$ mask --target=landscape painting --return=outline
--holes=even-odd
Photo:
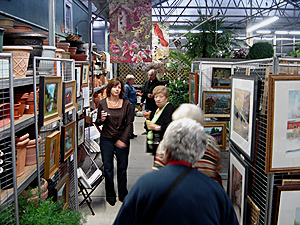
[[[215,139],[217,143],[219,148],[222,149],[226,149],[226,122],[206,122],[203,124],[204,130],[205,132],[210,135]]]
[[[45,117],[51,115],[55,113],[57,113],[58,93],[58,84],[56,83],[47,83],[49,84],[45,84],[45,102],[44,115]]]
[[[207,117],[230,117],[231,97],[231,92],[224,92],[220,91],[216,92],[212,91],[204,91],[203,94],[203,104],[204,116]]]
[[[213,68],[212,71],[212,88],[231,88],[231,68]]]
[[[70,128],[66,130],[65,135],[65,151],[66,153],[72,149],[73,143],[73,131],[74,133],[73,127],[70,127]]]
[[[65,103],[66,105],[72,103],[72,99],[73,101],[72,96],[72,87],[66,87],[65,90]]]

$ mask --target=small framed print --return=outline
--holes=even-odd
[[[204,117],[230,117],[231,97],[231,92],[229,91],[203,91],[203,105]]]
[[[83,114],[83,110],[84,106],[83,108],[84,100],[83,98],[79,98],[81,99],[77,99],[77,115],[80,116]]]
[[[66,81],[68,82],[63,82],[63,112],[65,113],[75,108],[76,100],[76,81]]]
[[[55,187],[56,193],[55,200],[58,201],[61,199],[63,199],[65,204],[64,204],[63,208],[66,209],[68,208],[69,204],[69,173],[67,173],[59,182]]]
[[[89,72],[89,64],[85,64],[85,62],[82,66],[82,85],[83,87],[87,87],[88,86]]]
[[[60,131],[56,131],[46,137],[45,144],[45,154],[44,173],[44,178],[46,179],[50,179],[55,173],[59,168],[59,162],[60,142]]]
[[[84,117],[80,119],[79,119],[77,123],[77,127],[78,143],[77,141],[78,146],[84,143],[85,137],[85,117]]]
[[[81,93],[80,94],[81,90],[81,81],[82,81],[81,77],[82,65],[80,64],[75,64],[75,71],[76,87],[76,96],[77,98],[80,97]]]
[[[61,148],[62,156],[62,162],[69,158],[74,152],[75,148],[75,123],[76,123],[75,121],[65,126],[62,126],[61,131],[62,129],[62,144]]]
[[[220,149],[226,149],[226,128],[227,122],[204,122],[203,125],[205,133],[206,133],[214,137],[217,142]]]
[[[50,76],[40,76],[40,80],[39,87],[40,85],[39,98],[39,118],[38,123],[40,127],[43,126],[47,125],[60,119],[61,119],[62,115],[62,77]]]
[[[267,125],[266,154],[266,160],[265,173],[273,173],[298,172],[300,171],[300,145],[299,141],[300,135],[300,109],[299,105],[300,99],[300,75],[269,75],[268,80]]]
[[[211,87],[214,88],[231,88],[231,68],[225,68],[213,67],[212,70],[212,82]]]
[[[246,200],[248,172],[248,168],[247,164],[243,161],[239,155],[233,151],[230,151],[229,173],[228,186],[228,190],[229,196],[232,202],[239,224],[247,224],[245,223],[246,217],[246,211],[247,207]]]
[[[198,102],[198,80],[199,78],[198,73],[189,72],[189,103],[196,104],[197,106]]]

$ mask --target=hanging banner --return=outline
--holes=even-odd
[[[151,49],[152,43],[151,35],[152,15],[152,0],[130,0],[132,1],[124,0],[115,0],[109,2],[110,34],[110,47],[111,63],[127,63],[148,62],[152,61]]]
[[[152,58],[154,62],[160,62],[168,59],[169,55],[169,23],[153,23],[152,26]]]

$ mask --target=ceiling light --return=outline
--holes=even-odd
[[[256,33],[263,34],[269,34],[272,32],[269,30],[257,30]]]
[[[275,31],[275,34],[288,34],[288,31]]]
[[[289,34],[294,35],[300,35],[300,31],[290,31]]]
[[[275,16],[269,19],[265,20],[264,21],[249,28],[247,28],[247,32],[251,32],[258,29],[259,28],[263,27],[274,22],[280,18],[277,16]]]

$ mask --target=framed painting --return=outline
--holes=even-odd
[[[47,125],[60,119],[61,119],[62,115],[62,77],[50,76],[40,76],[39,87],[40,87],[39,94],[39,119],[38,123],[40,127],[43,126]]]
[[[228,190],[229,196],[232,202],[239,224],[246,224],[246,212],[247,206],[246,202],[247,185],[248,167],[246,163],[242,160],[240,156],[236,155],[238,154],[233,151],[230,151],[229,170]]]
[[[89,72],[89,64],[83,64],[82,67],[82,85],[83,87],[87,87],[88,86]]]
[[[79,118],[77,125],[77,130],[78,140],[77,144],[78,146],[84,143],[85,137],[85,117],[84,117],[80,119]]]
[[[202,107],[204,112],[204,117],[230,117],[231,97],[231,92],[229,91],[203,91],[203,103]]]
[[[62,126],[62,141],[61,150],[62,158],[61,156],[62,162],[69,158],[74,152],[75,148],[75,121],[65,126]]]
[[[198,73],[189,72],[189,103],[196,104],[197,106],[198,102],[198,88],[199,86],[198,87],[199,80],[198,82],[199,77]]]
[[[50,179],[56,172],[59,168],[59,162],[60,142],[60,136],[61,132],[60,131],[56,131],[46,137],[45,144],[45,154],[44,173],[44,178],[46,179]]]
[[[292,224],[297,225],[295,224],[300,224],[300,202],[298,201],[300,198],[300,186],[298,185],[296,186],[277,186],[277,199],[275,211],[274,225],[281,225]]]
[[[226,128],[227,122],[204,122],[203,125],[205,133],[206,133],[214,137],[217,142],[220,149],[226,149]]]
[[[78,116],[81,116],[83,114],[83,110],[84,106],[83,108],[84,99],[82,98],[78,99],[77,100],[77,112]]]
[[[266,160],[265,173],[274,173],[278,172],[282,173],[287,172],[300,171],[300,144],[299,140],[300,136],[300,79],[300,75],[269,75],[268,80],[268,85],[267,122],[266,156]]]
[[[80,97],[81,93],[80,94],[81,90],[81,79],[82,81],[81,77],[82,65],[80,64],[75,64],[75,71],[76,87],[76,96],[77,98]]]
[[[283,179],[282,182],[282,186],[285,186],[283,185],[288,186],[293,186],[297,185],[300,186],[300,179]]]
[[[65,81],[67,82],[63,82],[63,112],[65,113],[75,108],[76,102],[76,81]]]
[[[56,193],[55,199],[56,201],[60,201],[62,198],[64,203],[63,209],[67,209],[69,205],[69,173],[66,173],[64,176],[55,187]]]
[[[214,88],[231,88],[231,68],[225,68],[213,67],[212,70],[212,82],[211,87]]]
[[[253,160],[253,145],[255,137],[256,119],[255,115],[256,110],[257,94],[257,76],[252,77],[248,76],[236,77],[238,76],[232,78],[232,99],[231,103],[230,132],[230,139],[235,143],[238,148],[249,160]]]

